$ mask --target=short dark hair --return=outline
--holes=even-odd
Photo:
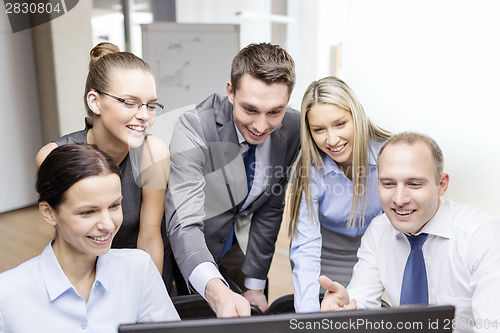
[[[60,146],[51,151],[40,166],[37,176],[36,185],[36,189],[39,195],[38,202],[46,201],[52,208],[57,209],[64,202],[66,191],[78,181],[91,176],[104,175],[111,173],[116,173],[121,179],[121,173],[119,169],[115,164],[110,156],[98,149],[96,145],[92,145],[81,143],[69,144]]]
[[[235,93],[237,89],[241,78],[244,74],[248,74],[255,78],[263,81],[268,84],[280,82],[286,83],[288,87],[289,96],[291,95],[295,82],[295,64],[293,59],[284,49],[277,45],[273,45],[269,43],[261,43],[257,44],[253,43],[242,49],[233,59],[231,71],[231,84]]]

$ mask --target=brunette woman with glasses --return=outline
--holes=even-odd
[[[96,145],[111,157],[123,175],[122,185],[123,201],[123,223],[112,243],[112,248],[138,248],[144,250],[150,254],[159,271],[163,272],[169,291],[171,291],[170,274],[172,256],[165,233],[164,218],[164,201],[169,171],[169,147],[159,138],[147,134],[158,112],[164,108],[158,101],[154,76],[150,67],[145,61],[129,52],[122,52],[112,43],[100,43],[91,50],[89,68],[85,89],[84,100],[87,113],[85,129],[64,136],[44,146],[36,155],[36,163],[38,168],[49,153],[58,146],[73,143],[82,142]]]

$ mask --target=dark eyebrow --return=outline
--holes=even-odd
[[[245,108],[248,108],[256,110],[260,110],[260,109],[253,105],[249,103],[243,102],[239,103]],[[281,110],[286,108],[286,105],[279,105],[267,111]]]
[[[242,102],[241,105],[245,108],[249,108],[256,109],[258,108],[253,105],[249,103],[246,103]]]
[[[77,207],[78,210],[82,210],[95,209],[99,207],[97,206],[95,206],[87,205],[85,206]]]
[[[277,106],[270,110],[277,110],[286,109],[286,106],[288,105],[279,105]]]
[[[96,206],[89,205],[85,206],[77,207],[77,210],[93,210],[99,208],[99,206]],[[123,196],[120,195],[117,199],[112,202],[112,205],[119,203],[123,200]]]

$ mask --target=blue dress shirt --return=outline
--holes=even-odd
[[[87,302],[80,296],[63,271],[52,249],[51,241],[41,254],[15,268],[0,274],[0,332],[117,332],[118,324],[127,323],[180,320],[167,292],[158,270],[147,253],[136,249],[112,249],[104,255],[98,257],[96,269],[96,277]]]
[[[356,223],[351,229],[346,226],[350,216],[353,194],[353,186],[352,182],[326,153],[323,158],[324,168],[317,169],[313,166],[311,170],[311,194],[313,214],[308,211],[304,192],[301,200],[297,230],[297,235],[293,237],[290,252],[290,257],[294,266],[293,272],[295,307],[297,312],[316,312],[320,310],[318,297],[320,289],[318,281],[321,268],[321,255],[322,245],[321,226],[334,232],[353,237],[364,233],[368,225],[373,218],[382,213],[378,190],[376,158],[383,143],[370,143],[371,153],[369,151],[366,193],[365,227],[359,226],[359,218],[362,207],[358,211]]]

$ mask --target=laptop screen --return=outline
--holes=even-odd
[[[175,322],[145,323],[120,325],[118,333],[263,333],[294,332],[299,331],[306,332],[315,331],[342,332],[415,332],[423,333],[452,332],[454,313],[454,306],[401,306],[401,307],[346,311],[300,314],[290,313],[284,314],[256,316],[240,318],[229,318],[219,319],[215,318],[190,320]]]

